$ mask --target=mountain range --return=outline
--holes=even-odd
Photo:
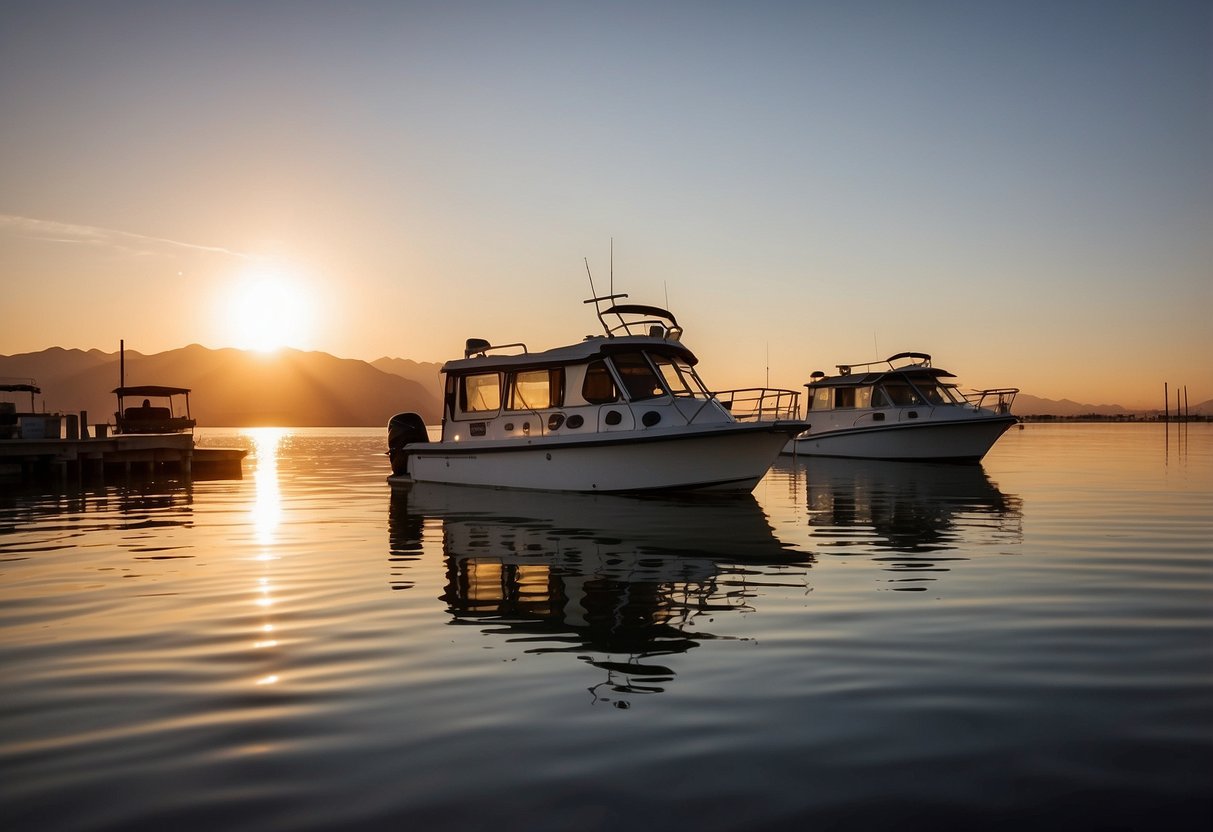
[[[161,385],[191,388],[190,411],[200,426],[384,426],[393,414],[403,411],[418,411],[429,424],[440,421],[438,365],[386,358],[374,363],[335,357],[326,353],[287,349],[266,353],[192,346],[150,355],[125,350],[125,385]],[[117,402],[112,390],[120,385],[120,354],[52,347],[39,352],[0,357],[0,384],[34,379],[43,392],[37,408],[70,413],[88,411],[90,423],[112,421]],[[19,410],[28,408],[28,399],[17,398]]]
[[[125,350],[126,385],[167,385],[191,388],[190,411],[200,426],[331,426],[352,427],[385,425],[393,414],[404,411],[418,411],[429,425],[441,421],[441,387],[440,364],[385,356],[370,362],[336,357],[326,353],[286,349],[267,353],[190,346],[151,355]],[[54,348],[36,352],[0,357],[0,384],[34,379],[44,394],[37,408],[70,413],[88,411],[90,423],[112,422],[116,401],[112,390],[120,385],[120,354],[94,350]],[[1115,404],[1082,404],[1067,399],[1051,400],[1020,393],[1012,410],[1021,416],[1153,416],[1157,411],[1134,411]],[[1191,414],[1213,415],[1213,399],[1190,407]],[[18,409],[28,408],[28,399],[18,399]]]

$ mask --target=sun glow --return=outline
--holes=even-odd
[[[310,291],[302,280],[277,271],[260,270],[248,274],[232,287],[224,314],[224,321],[229,333],[227,341],[234,347],[263,352],[270,352],[286,346],[303,348],[312,337],[315,311],[315,304]]]

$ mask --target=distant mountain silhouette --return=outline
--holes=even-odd
[[[1078,403],[1068,399],[1056,400],[1040,398],[1021,393],[1015,398],[1012,410],[1018,416],[1046,416],[1069,417],[1093,415],[1102,416],[1125,416],[1132,415],[1142,418],[1152,418],[1160,415],[1164,412],[1162,408],[1135,409],[1113,404],[1103,404],[1099,405]],[[1195,404],[1189,404],[1188,411],[1193,416],[1202,416],[1213,415],[1213,399]],[[1172,414],[1175,406],[1172,401]]]
[[[230,349],[215,350],[195,345],[148,356],[129,349],[125,353],[126,385],[165,385],[191,388],[190,410],[200,426],[384,426],[393,414],[407,410],[418,411],[428,423],[435,424],[442,418],[432,366],[392,359],[393,372],[381,370],[364,361],[337,358],[326,353],[285,349],[267,354]],[[119,385],[119,353],[51,348],[40,352],[0,357],[0,377],[34,378],[44,393],[38,406],[70,413],[88,410],[90,423],[112,421],[116,403],[112,390]],[[18,403],[28,407],[28,399]]]
[[[1056,400],[1045,399],[1021,393],[1016,396],[1012,408],[1013,413],[1024,416],[1032,416],[1049,415],[1067,417],[1092,414],[1106,416],[1126,415],[1133,412],[1119,405],[1099,405],[1078,403],[1068,399]]]
[[[193,345],[152,355],[126,350],[126,380],[128,385],[157,384],[192,388],[191,410],[200,427],[273,425],[358,427],[384,425],[393,414],[407,410],[418,411],[430,425],[441,421],[441,364],[385,356],[372,362],[338,358],[326,353],[285,349],[267,354],[230,349],[215,350]],[[34,378],[45,393],[38,406],[70,413],[88,410],[90,423],[112,421],[116,402],[111,390],[119,385],[119,353],[56,347],[33,353],[0,357],[0,377]],[[1020,393],[1015,400],[1012,412],[1022,416],[1134,415],[1152,417],[1160,410],[1134,411],[1115,404],[1082,404],[1067,399],[1051,400]],[[1189,407],[1192,415],[1213,415],[1213,399]],[[19,407],[28,407],[28,398],[18,399]]]
[[[417,362],[409,359],[382,357],[369,363],[374,367],[382,371],[403,377],[420,383],[433,391],[434,395],[440,399],[442,388],[441,370],[442,364],[433,362]]]

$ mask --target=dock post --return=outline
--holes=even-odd
[[[66,434],[65,438],[69,441],[76,441],[80,438],[79,431],[79,417],[75,414],[66,414],[65,417],[66,422],[65,427]]]
[[[83,410],[79,413],[80,437],[82,439],[86,439],[90,438],[88,424],[88,412]]]

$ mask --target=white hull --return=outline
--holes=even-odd
[[[1005,415],[980,415],[975,417],[880,424],[867,423],[862,426],[806,433],[787,443],[782,453],[788,454],[898,460],[935,460],[980,461],[1002,434],[1018,421],[1014,417]]]
[[[700,429],[685,427],[614,433],[586,439],[574,437],[539,437],[527,440],[422,443],[406,446],[408,475],[390,477],[392,483],[427,482],[526,489],[589,492],[628,492],[658,490],[707,489],[753,490],[801,422],[721,423]]]

